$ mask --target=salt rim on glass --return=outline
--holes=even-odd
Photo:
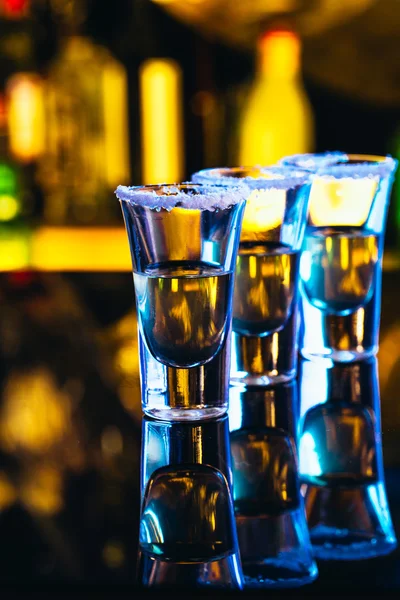
[[[119,185],[115,191],[117,198],[121,201],[159,211],[164,210],[170,211],[176,207],[187,209],[215,211],[224,210],[246,199],[249,194],[249,188],[245,183],[238,180],[235,187],[218,184],[209,184],[195,183],[191,181],[172,184],[163,184],[136,186],[127,186]]]
[[[307,170],[321,177],[338,179],[349,178],[384,178],[393,174],[396,168],[398,161],[389,155],[381,156],[377,155],[349,154],[338,152],[325,152],[327,153],[305,154],[299,154],[286,157],[282,159],[281,164]]]
[[[251,190],[263,189],[261,190],[272,189],[290,190],[311,182],[313,174],[307,171],[279,165],[266,167],[257,166],[249,167],[224,167],[205,169],[198,171],[191,176],[194,183],[213,184],[220,184],[228,186],[231,190],[239,181]],[[243,172],[243,176],[239,175]]]
[[[277,163],[278,165],[298,169],[307,170],[314,173],[318,168],[323,168],[330,165],[334,165],[340,162],[344,162],[348,160],[348,155],[340,151],[325,151],[327,152],[315,153],[302,153],[285,156]]]
[[[338,179],[348,178],[357,179],[363,178],[376,179],[383,179],[391,175],[393,175],[398,163],[397,160],[388,155],[383,157],[378,156],[349,154],[344,161],[342,158],[338,164],[329,164],[322,166],[317,171],[317,175]]]

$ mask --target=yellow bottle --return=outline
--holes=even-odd
[[[239,124],[238,149],[237,163],[243,166],[274,164],[286,155],[314,151],[314,122],[312,109],[302,82],[300,67],[301,41],[293,31],[284,29],[267,30],[260,38],[257,47],[257,70],[255,79],[245,100]]]

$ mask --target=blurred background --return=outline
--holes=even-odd
[[[0,540],[0,580],[50,582],[133,582],[136,553],[141,422],[134,295],[129,251],[120,208],[114,193],[116,186],[186,180],[199,168],[274,163],[288,153],[334,150],[400,157],[400,2],[389,0],[195,0],[0,0]],[[379,366],[384,454],[388,475],[400,465],[399,439],[400,431],[400,320],[396,303],[400,293],[400,172],[392,191],[385,246]]]

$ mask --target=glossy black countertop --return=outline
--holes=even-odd
[[[0,540],[0,591],[4,594],[39,594],[55,598],[70,597],[122,598],[146,596],[165,597],[165,592],[139,588],[135,583],[135,574],[139,512],[141,424],[136,328],[132,277],[128,274],[25,274],[0,275]],[[383,451],[388,499],[396,533],[400,539],[400,345],[400,271],[393,269],[383,274],[381,344],[378,356],[381,402]],[[366,593],[379,596],[400,590],[400,548],[383,558],[350,562],[318,562],[319,578],[311,584],[291,590],[249,590],[237,592],[188,591],[191,595],[208,597],[239,596],[300,597]]]

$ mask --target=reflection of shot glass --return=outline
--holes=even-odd
[[[171,464],[190,463],[208,464],[222,472],[231,488],[232,480],[228,414],[221,417],[204,421],[189,421],[169,422],[156,419],[144,415],[142,423],[141,470],[141,489],[143,493],[153,472],[157,469]]]
[[[121,205],[131,251],[138,319],[141,385],[143,411],[156,417],[170,419],[204,419],[220,415],[227,411],[230,354],[229,350],[234,273],[242,218],[247,188],[241,185],[229,189],[223,186],[206,186],[190,183],[133,187],[118,186],[116,193]]]
[[[232,344],[231,383],[243,383],[247,385],[264,385],[291,380],[296,375],[297,361],[297,300],[300,254],[306,221],[310,184],[310,175],[288,168],[272,167],[260,168],[256,167],[244,168],[208,168],[192,175],[192,181],[203,183],[220,183],[226,185],[236,185],[239,179],[247,184],[250,189],[242,225],[239,252],[236,265],[232,326]]]
[[[299,336],[300,353],[306,358],[326,357],[338,362],[349,362],[371,356],[377,352],[379,341],[382,260],[387,211],[397,161],[389,157],[321,153],[316,155],[305,154],[286,157],[282,162],[286,166],[303,169],[314,173],[310,198],[308,223],[304,240],[300,271],[301,309],[301,324]]]
[[[192,588],[203,587],[212,588],[241,589],[243,585],[242,571],[233,509],[228,416],[201,422],[166,422],[144,415],[142,425],[141,477],[141,508],[137,575],[139,583],[145,587],[158,587],[162,586]]]
[[[233,475],[233,493],[238,537],[245,583],[245,587],[289,588],[311,583],[319,574],[312,552],[303,500],[299,488],[298,466],[296,443],[297,417],[298,409],[296,380],[276,386],[247,388],[243,386],[232,386],[230,390],[229,418]]]
[[[309,529],[315,556],[320,559],[348,560],[363,559],[386,554],[395,549],[397,543],[386,498],[381,440],[380,407],[376,357],[372,357],[362,361],[325,367],[316,361],[301,361],[299,366],[300,386],[299,454],[300,475],[305,501]]]

